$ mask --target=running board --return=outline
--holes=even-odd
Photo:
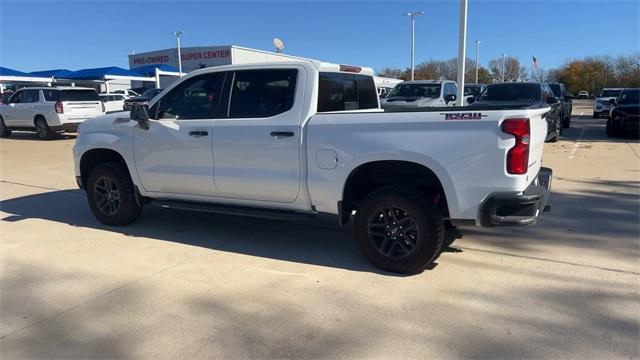
[[[304,212],[247,207],[191,202],[159,200],[152,200],[150,203],[155,206],[166,209],[173,209],[211,213],[267,219],[282,220],[309,219],[314,217],[318,214],[314,212]]]

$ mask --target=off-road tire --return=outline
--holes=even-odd
[[[611,118],[610,117],[607,121],[605,130],[608,137],[613,138],[619,137],[621,135],[620,134],[619,130],[614,128]]]
[[[558,120],[558,122],[556,124],[555,135],[551,138],[548,141],[548,142],[553,143],[558,142],[559,138],[562,133],[562,128],[564,127],[560,124],[560,120]]]
[[[6,124],[5,124],[3,119],[1,115],[0,117],[0,137],[4,137],[2,138],[8,137],[11,135],[12,131],[6,127]]]
[[[120,226],[129,224],[137,219],[142,211],[142,207],[136,200],[135,187],[126,169],[119,163],[106,163],[97,166],[92,170],[87,181],[86,188],[87,196],[90,207],[95,217],[104,224],[112,226]],[[108,209],[114,212],[108,211],[104,206],[105,190],[104,181],[109,181],[114,185],[110,188],[111,194],[117,193],[118,202]]]
[[[55,137],[56,133],[50,129],[45,118],[41,116],[37,116],[34,120],[34,124],[36,132],[36,136],[41,140],[49,140]]]
[[[442,249],[445,229],[442,213],[436,206],[425,194],[415,188],[395,185],[380,188],[370,193],[361,203],[357,210],[355,218],[355,235],[364,257],[375,266],[386,271],[405,274],[416,274],[422,272],[439,254]],[[404,214],[412,220],[415,227],[415,233],[410,233],[411,226],[406,226],[403,235],[409,241],[395,240],[385,236],[392,232],[380,234],[380,226],[385,227],[384,223],[372,224],[377,227],[377,232],[370,231],[372,222],[389,218],[397,219],[389,215],[389,212],[382,213],[387,209]],[[402,256],[393,256],[397,250],[405,251],[410,240],[413,245],[411,251]],[[390,244],[389,254],[385,255],[378,247],[385,249],[385,244]],[[396,225],[393,235],[404,230],[398,230]],[[376,238],[380,239],[380,245],[375,244]],[[397,223],[407,223],[401,220]]]

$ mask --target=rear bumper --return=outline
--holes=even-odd
[[[539,216],[544,212],[550,211],[550,206],[548,202],[552,177],[552,169],[542,167],[534,181],[520,194],[496,194],[490,195],[480,208],[480,218],[482,226],[515,226],[530,225],[536,223]]]
[[[72,123],[65,123],[61,125],[54,126],[50,126],[51,130],[58,131],[77,132],[77,129],[81,122],[76,122]]]

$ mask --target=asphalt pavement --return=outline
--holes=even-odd
[[[558,143],[545,145],[544,165],[554,169],[552,209],[536,226],[512,228],[470,228],[424,273],[414,276],[399,276],[374,269],[360,255],[350,232],[326,222],[292,223],[146,208],[138,222],[126,227],[111,228],[98,223],[91,214],[83,192],[75,187],[71,150],[75,138],[72,134],[52,141],[38,141],[31,133],[16,133],[10,138],[0,140],[0,349],[3,358],[375,358],[640,358],[640,143],[636,140],[610,139],[605,136],[604,119],[591,119],[590,101],[575,101],[572,124]]]

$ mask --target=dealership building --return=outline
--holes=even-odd
[[[231,45],[223,46],[181,47],[182,70],[186,73],[195,70],[208,67],[236,64],[242,64],[260,62],[277,62],[297,60],[309,60],[304,58],[283,54]],[[165,49],[129,55],[129,69],[134,71],[138,68],[146,67],[154,65],[158,66],[163,65],[178,68],[178,55],[177,48]],[[160,80],[160,86],[165,87],[177,79],[174,77],[165,77]],[[139,84],[132,84],[132,87],[142,86]]]

